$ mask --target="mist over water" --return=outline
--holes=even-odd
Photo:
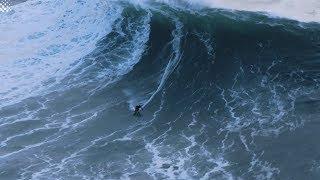
[[[127,1],[78,1],[32,0],[12,6],[10,11],[0,14],[0,179],[318,179],[320,175],[320,147],[318,142],[320,111],[320,44],[319,5],[317,1],[274,0],[212,1],[151,1],[147,0]],[[134,117],[132,109],[137,104],[143,105],[142,117]]]

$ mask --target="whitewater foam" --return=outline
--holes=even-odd
[[[1,2],[0,0],[0,13],[8,12],[11,11],[11,7],[10,9],[11,3],[6,0],[2,0]]]
[[[37,93],[43,88],[42,83],[49,79],[54,83],[62,79],[72,68],[70,65],[92,51],[95,47],[96,42],[111,31],[111,26],[116,19],[120,17],[122,9],[116,6],[111,6],[99,0],[87,2],[59,1],[47,1],[28,1],[24,3],[13,6],[11,11],[7,13],[0,13],[0,60],[0,76],[2,84],[0,87],[1,96],[0,101],[1,105],[17,102],[22,99]]]

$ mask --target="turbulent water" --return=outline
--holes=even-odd
[[[164,1],[160,2],[140,1],[105,1],[95,0],[85,1],[31,0],[11,7],[9,12],[0,12],[0,179],[291,179],[320,179],[320,146],[319,142],[320,98],[320,25],[316,22],[303,22],[271,16],[257,12],[248,12],[201,7],[192,3]],[[137,104],[143,104],[143,117],[132,117],[132,108]]]

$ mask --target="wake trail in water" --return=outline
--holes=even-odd
[[[174,72],[174,71],[177,67],[178,66],[181,59],[181,46],[182,30],[183,24],[177,20],[175,20],[175,24],[176,28],[172,33],[173,39],[170,43],[172,47],[173,51],[167,65],[164,70],[164,72],[161,78],[158,86],[156,90],[147,101],[143,103],[143,108],[147,106],[157,94],[161,91],[165,84],[167,79],[169,78],[170,74]]]

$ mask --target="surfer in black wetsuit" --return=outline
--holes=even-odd
[[[141,113],[140,113],[142,109],[142,106],[141,105],[137,105],[136,107],[135,105],[134,114],[132,115],[137,116],[141,116]]]

